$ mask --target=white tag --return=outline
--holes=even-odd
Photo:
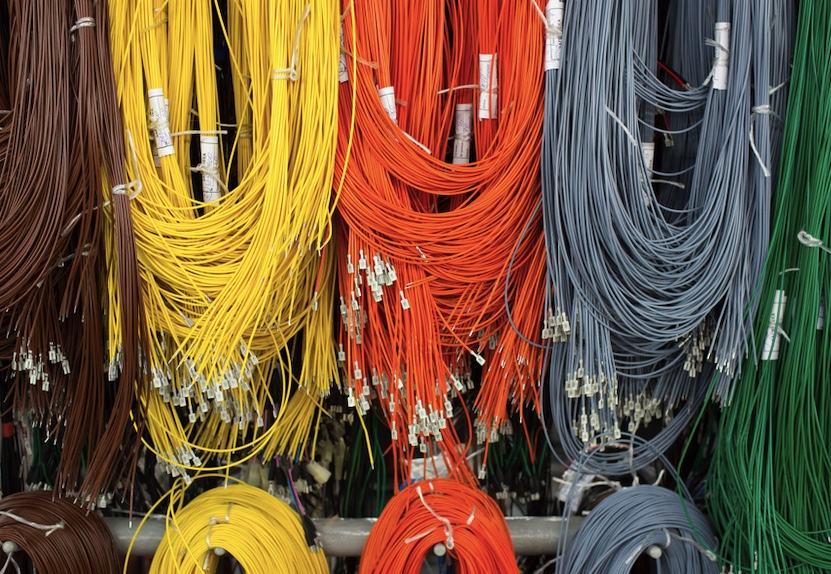
[[[449,471],[442,455],[439,454],[426,457],[414,457],[411,464],[411,478],[413,482],[417,481],[434,479],[435,478],[445,478],[449,477]],[[434,445],[433,452],[439,451]],[[427,458],[425,470],[425,458]]]
[[[642,142],[641,146],[644,164],[647,171],[648,180],[651,181],[652,177],[652,171],[654,167],[655,150],[655,146],[654,142]],[[643,200],[648,207],[651,203],[651,195],[648,189],[643,189]]]
[[[727,90],[730,40],[730,22],[717,22],[715,25],[715,41],[719,46],[715,47],[716,52],[713,73],[713,88],[717,90]]]
[[[781,341],[781,335],[779,331],[785,311],[787,299],[783,290],[776,290],[769,321],[769,325],[764,342],[762,354],[762,360],[778,360],[779,352]]]
[[[496,55],[492,54],[479,54],[479,88],[480,92],[479,96],[478,117],[479,120],[488,119],[495,119],[498,117],[497,94],[498,81],[497,80],[497,66]]]
[[[341,23],[340,36],[340,44],[341,52],[340,50],[339,73],[339,82],[344,83],[348,81],[348,71],[346,57],[344,50],[344,38],[343,27]]]
[[[381,88],[378,92],[382,105],[393,122],[397,124],[397,117],[395,100],[394,87],[390,86],[390,87]]]
[[[643,142],[641,145],[645,166],[648,172],[649,178],[652,179],[652,171],[654,167],[655,150],[655,146],[654,142]]]
[[[562,32],[564,13],[564,2],[556,0],[550,0],[546,6],[546,13],[547,29],[545,46],[544,71],[560,68],[562,39],[557,33]]]
[[[201,165],[212,173],[218,175],[218,167],[219,141],[217,136],[203,136],[200,136]],[[203,196],[203,202],[208,203],[220,199],[220,196],[218,183],[214,176],[204,172],[202,176]]]
[[[817,330],[824,330],[825,318],[825,302],[823,297],[819,310],[818,317],[816,327]]]
[[[465,164],[470,162],[470,153],[472,133],[471,125],[472,121],[472,104],[457,104],[454,126],[453,164]]]
[[[155,144],[159,158],[171,155],[175,152],[169,127],[167,124],[168,120],[168,109],[162,88],[148,89],[149,107],[149,118],[151,124],[155,124],[154,134]]]

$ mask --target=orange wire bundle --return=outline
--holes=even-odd
[[[538,342],[544,311],[544,248],[537,206],[540,198],[539,162],[543,111],[542,66],[544,23],[532,3],[491,0],[436,0],[414,3],[375,0],[345,6],[344,39],[349,81],[341,84],[339,142],[336,181],[345,178],[338,205],[342,223],[339,245],[341,310],[340,355],[350,403],[365,415],[375,394],[390,424],[400,476],[408,477],[416,449],[424,454],[440,451],[451,477],[475,483],[466,459],[469,445],[462,445],[453,425],[453,396],[472,388],[473,361],[482,365],[481,390],[476,403],[478,442],[494,441],[510,410],[530,403],[538,411],[538,387],[544,360]],[[452,130],[458,142],[475,148],[475,161],[467,164],[454,145],[452,164],[445,161]],[[505,307],[505,288],[512,256],[507,296],[519,334],[511,327]],[[348,168],[342,171],[352,142]],[[519,241],[527,225],[527,239]]]
[[[420,572],[426,555],[438,544],[443,544],[454,563],[456,572],[460,574],[507,573],[519,572],[507,524],[496,502],[479,490],[451,480],[437,479],[410,485],[391,499],[370,532],[360,562],[360,574],[387,573],[407,574]]]

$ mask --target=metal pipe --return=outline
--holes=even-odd
[[[556,554],[560,535],[562,518],[558,517],[507,517],[507,521],[511,534],[516,554],[528,556]],[[329,556],[355,557],[360,556],[369,533],[375,522],[376,518],[345,519],[341,518],[331,518],[314,520],[325,553]],[[144,556],[153,555],[166,529],[163,517],[152,517],[145,522],[132,548],[132,555]],[[134,520],[132,526],[127,518],[107,517],[105,519],[112,532],[120,551],[125,554],[138,526],[139,520]],[[569,539],[582,522],[582,517],[571,517],[566,535]]]

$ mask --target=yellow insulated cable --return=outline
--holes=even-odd
[[[228,468],[230,452],[297,455],[306,445],[312,425],[319,416],[321,400],[337,376],[337,364],[332,340],[334,275],[329,240],[337,121],[337,89],[339,62],[339,4],[334,1],[283,0],[229,1],[227,23],[219,21],[230,51],[231,66],[221,72],[231,76],[238,126],[220,126],[213,37],[215,4],[210,0],[111,0],[112,47],[117,89],[124,121],[131,203],[150,340],[140,342],[146,363],[144,384],[151,389],[142,402],[151,447],[176,475],[216,462],[214,468]],[[114,272],[109,272],[110,375],[117,375],[120,357]],[[235,129],[231,158],[226,166],[220,133]],[[200,163],[191,163],[191,146],[198,148]],[[294,356],[304,357],[299,367],[290,360]]]
[[[172,491],[167,518],[167,530],[159,545],[150,569],[150,573],[216,573],[222,554],[231,554],[248,574],[273,574],[301,572],[308,574],[329,573],[323,550],[309,547],[301,518],[289,505],[260,489],[244,484],[238,484],[211,489],[196,497],[182,509],[178,509],[186,488],[179,481]]]

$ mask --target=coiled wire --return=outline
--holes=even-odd
[[[214,488],[200,494],[179,511],[186,488],[182,480],[178,480],[171,494],[166,532],[155,555],[150,571],[154,574],[216,572],[222,555],[230,553],[247,573],[266,574],[297,573],[320,574],[329,573],[323,550],[310,548],[301,518],[289,505],[261,489],[244,484],[236,484]]]
[[[370,533],[363,552],[359,570],[361,574],[416,574],[420,572],[426,555],[437,543],[444,546],[458,573],[465,574],[518,572],[510,534],[505,520],[497,503],[482,491],[452,480],[437,479],[412,483],[393,497],[384,509]]]
[[[5,563],[0,571],[5,572],[19,571],[29,563],[41,574],[114,574],[120,570],[121,560],[114,540],[105,522],[96,513],[87,513],[78,506],[64,499],[55,499],[51,492],[29,491],[8,496],[0,500],[0,539],[6,556],[0,555],[0,561]]]
[[[707,574],[720,572],[715,554],[710,549],[717,548],[717,539],[705,516],[688,500],[685,504],[677,493],[659,486],[643,485],[623,489],[610,495],[593,508],[565,549],[558,561],[556,572],[560,574],[574,573],[587,574],[624,574],[632,571],[638,557],[647,552],[655,559],[654,573],[693,573]]]

